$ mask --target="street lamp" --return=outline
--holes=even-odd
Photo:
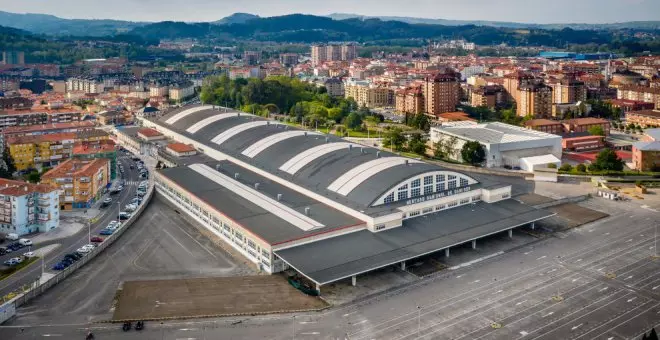
[[[292,320],[292,336],[293,340],[295,340],[295,315],[293,315]]]
[[[421,335],[421,306],[417,306],[418,316],[418,323],[417,338],[419,339]]]

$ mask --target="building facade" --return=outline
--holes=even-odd
[[[558,81],[551,84],[553,95],[553,103],[574,103],[582,101],[586,101],[587,97],[587,89],[584,83],[575,79],[569,78],[567,79],[562,79]]]
[[[639,111],[630,111],[625,113],[626,123],[639,125],[643,127],[660,127],[660,110],[643,110]]]
[[[37,232],[46,232],[59,227],[59,197],[58,188],[43,184],[32,184],[24,182],[5,179],[0,179],[0,232],[7,234],[14,233],[21,235]]]
[[[447,71],[439,73],[432,77],[427,77],[422,87],[422,89],[425,105],[425,112],[430,115],[434,115],[447,112],[454,112],[459,102],[460,92],[460,74],[455,72]]]
[[[103,196],[104,189],[106,188],[110,180],[110,161],[107,159],[95,159],[91,160],[71,159],[62,163],[49,171],[42,176],[42,183],[59,188],[60,195],[59,202],[61,210],[69,210],[77,208],[91,208],[95,202]]]
[[[517,115],[521,117],[531,116],[537,118],[548,118],[552,116],[552,87],[538,83],[528,83],[522,85],[518,88]]]
[[[404,89],[397,91],[395,101],[395,108],[397,112],[411,114],[418,114],[424,112],[424,99],[421,87],[412,87]]]

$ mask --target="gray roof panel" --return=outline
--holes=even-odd
[[[317,283],[324,284],[396,263],[467,242],[471,240],[519,226],[554,215],[549,212],[531,207],[514,200],[510,199],[491,204],[483,203],[471,204],[411,219],[405,220],[402,227],[375,233],[365,230],[286,249],[275,251],[277,255],[297,270]]]

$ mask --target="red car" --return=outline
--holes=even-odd
[[[90,239],[90,242],[96,243],[100,243],[104,241],[104,238],[96,236]]]

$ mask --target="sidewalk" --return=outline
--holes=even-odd
[[[60,214],[60,222],[59,227],[44,233],[41,233],[31,239],[35,245],[41,243],[52,241],[69,237],[75,234],[87,226],[88,221],[100,215],[101,211],[98,209],[89,208],[91,209],[87,209],[87,214],[84,213],[84,209],[72,211],[62,211]]]

